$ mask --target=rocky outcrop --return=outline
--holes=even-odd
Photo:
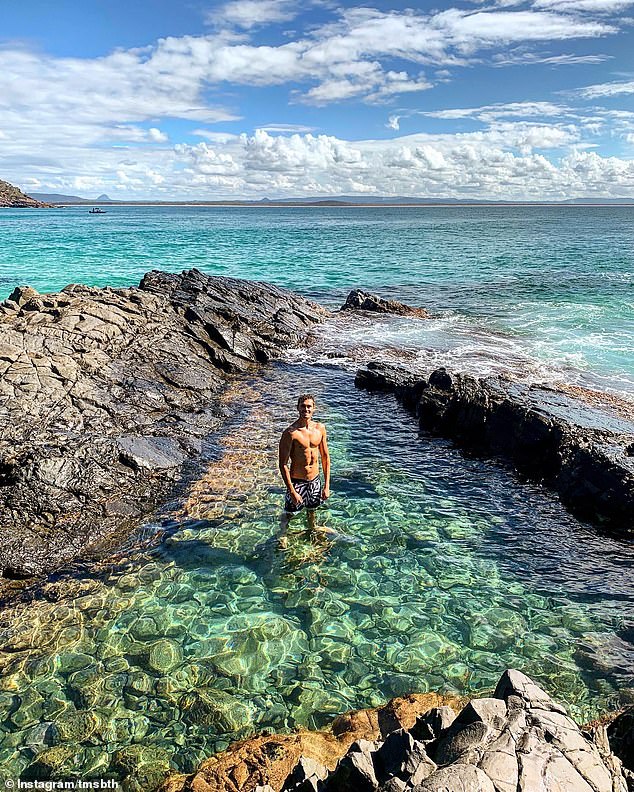
[[[499,455],[511,460],[522,474],[555,489],[566,506],[579,517],[619,531],[631,531],[634,526],[634,421],[607,408],[599,408],[564,392],[496,377],[479,379],[438,369],[425,379],[404,369],[378,363],[372,363],[357,373],[355,383],[360,388],[393,392],[417,417],[422,428],[453,439],[460,445],[485,454]]]
[[[340,309],[344,311],[355,310],[366,311],[376,313],[391,314],[421,318],[428,318],[429,314],[425,309],[421,308],[412,307],[394,300],[387,300],[355,288],[348,295],[346,301]]]
[[[465,700],[452,696],[442,696],[435,693],[425,693],[396,698],[379,708],[353,711],[340,715],[332,723],[328,732],[301,731],[290,735],[261,736],[235,743],[227,750],[205,760],[194,775],[174,775],[161,787],[161,792],[192,792],[197,789],[209,792],[250,792],[259,785],[269,785],[278,792],[292,778],[299,779],[317,773],[329,774],[355,741],[372,741],[385,739],[394,730],[412,728],[422,714],[440,708],[452,712],[464,706]]]
[[[29,196],[24,193],[18,188],[7,182],[0,180],[0,208],[51,208],[52,204],[45,203]]]
[[[163,792],[370,792],[586,792],[628,792],[621,762],[610,750],[604,726],[596,726],[592,733],[585,733],[547,693],[519,671],[505,671],[491,698],[473,699],[457,715],[453,708],[437,700],[411,717],[391,722],[391,728],[379,728],[381,709],[372,716],[369,710],[357,729],[349,728],[342,734],[312,733],[284,736],[261,737],[235,745],[226,752],[204,762],[196,774],[172,778],[161,788]]]
[[[136,289],[102,289],[71,285],[58,294],[42,295],[29,288],[18,288],[0,307],[0,570],[7,577],[35,575],[53,569],[91,546],[97,554],[119,539],[173,487],[187,463],[198,457],[203,439],[223,421],[224,411],[218,397],[228,380],[275,356],[280,348],[299,342],[311,325],[327,316],[324,309],[284,290],[264,284],[225,278],[214,278],[193,270],[177,275],[151,271]]]

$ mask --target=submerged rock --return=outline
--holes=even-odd
[[[192,269],[179,275],[154,271],[145,275],[138,288],[116,289],[71,285],[58,294],[39,295],[35,290],[20,286],[0,307],[0,575],[17,578],[51,571],[89,548],[93,556],[105,553],[166,495],[180,476],[183,465],[199,456],[202,439],[219,426],[226,414],[218,398],[228,379],[274,357],[283,347],[300,342],[311,325],[328,315],[323,308],[285,290],[265,284],[207,275]]]
[[[234,696],[217,689],[192,691],[183,695],[179,700],[179,704],[184,720],[191,724],[209,726],[215,731],[220,733],[235,734],[251,725],[251,714],[249,708]]]
[[[460,445],[485,454],[501,455],[511,460],[520,472],[555,489],[563,502],[578,517],[618,530],[631,531],[634,526],[634,457],[631,452],[634,435],[634,421],[606,407],[598,407],[568,393],[542,386],[530,385],[497,377],[479,379],[438,369],[426,379],[400,368],[379,363],[372,363],[357,373],[355,384],[362,389],[394,392],[397,398],[416,415],[422,428],[453,439]]]
[[[511,669],[503,675],[492,698],[472,700],[454,720],[445,707],[420,715],[410,730],[402,726],[382,736],[377,726],[381,715],[359,721],[361,733],[349,730],[340,734],[312,733],[255,738],[233,746],[227,751],[205,761],[194,775],[173,777],[161,787],[162,792],[191,792],[203,789],[207,792],[244,792],[268,785],[276,792],[404,792],[581,792],[628,792],[620,760],[610,752],[604,741],[591,742],[548,694],[522,673]]]

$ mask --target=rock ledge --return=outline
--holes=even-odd
[[[369,363],[366,369],[358,370],[355,381],[356,386],[367,390],[392,392],[417,418],[422,428],[452,439],[459,445],[484,454],[501,456],[511,460],[521,473],[556,490],[567,507],[580,518],[620,531],[632,531],[634,516],[634,421],[607,409],[598,409],[564,392],[496,377],[480,379],[439,368],[426,378],[411,373],[407,369],[380,363]]]
[[[229,379],[248,372],[276,355],[282,348],[300,342],[311,325],[326,318],[326,310],[287,291],[265,284],[205,275],[193,269],[178,276],[156,271],[147,274],[136,289],[103,289],[72,285],[57,294],[41,295],[29,287],[17,288],[0,307],[0,576],[23,577],[51,571],[91,547],[107,549],[110,537],[121,538],[166,495],[181,477],[183,465],[198,458],[204,438],[219,427],[226,414],[219,398]]]
[[[377,711],[364,711],[365,719],[355,712],[347,723],[346,739],[323,733],[261,737],[232,746],[228,751],[203,762],[195,775],[171,777],[161,788],[161,792],[317,792],[529,792],[628,792],[626,777],[632,776],[610,750],[605,726],[598,726],[586,734],[567,715],[564,708],[521,672],[510,669],[503,674],[492,697],[470,701],[458,715],[447,704],[435,704],[419,711],[405,711],[393,702]],[[381,713],[391,706],[401,717],[382,724]]]

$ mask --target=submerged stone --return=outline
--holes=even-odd
[[[98,729],[100,724],[98,716],[94,712],[73,710],[67,710],[58,717],[53,723],[51,729],[51,739],[54,744],[67,743],[81,743],[89,739]]]
[[[25,780],[33,779],[48,780],[62,780],[71,776],[77,778],[77,757],[80,748],[76,745],[59,745],[42,751],[25,770]]]
[[[179,705],[184,719],[193,724],[198,725],[210,726],[220,733],[227,733],[238,732],[249,726],[252,722],[250,709],[238,699],[223,691],[212,689],[194,691],[184,694],[179,700]]]
[[[158,641],[152,645],[148,658],[148,667],[154,671],[161,673],[165,673],[171,670],[181,662],[183,657],[180,645],[173,641],[165,639]]]

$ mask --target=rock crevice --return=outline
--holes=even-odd
[[[392,392],[418,419],[421,428],[454,440],[458,445],[486,455],[497,455],[512,461],[519,472],[556,490],[567,507],[580,518],[620,531],[631,531],[634,526],[634,459],[629,451],[634,435],[634,421],[607,409],[600,409],[565,392],[497,377],[480,379],[439,368],[426,378],[405,369],[380,363],[371,363],[356,373],[355,385],[366,390]]]

